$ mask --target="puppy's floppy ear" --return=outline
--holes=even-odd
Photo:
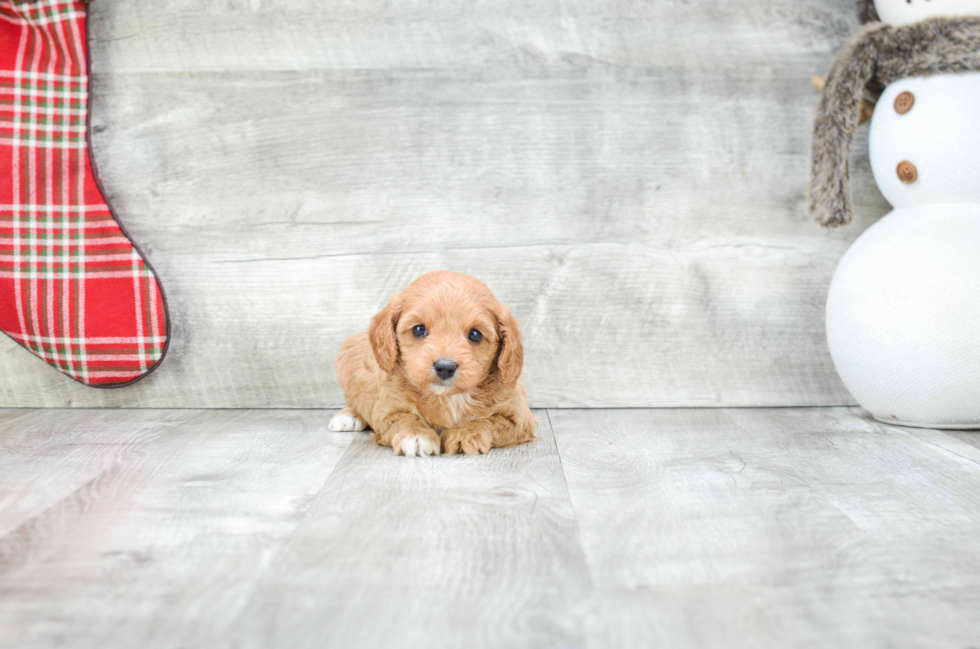
[[[402,303],[401,295],[399,294],[391,298],[387,306],[380,312],[373,317],[368,333],[371,346],[376,359],[382,370],[389,374],[395,371],[398,358],[398,347],[395,328],[401,313]]]
[[[496,314],[498,334],[500,341],[500,348],[497,363],[500,380],[504,385],[512,385],[516,383],[521,375],[523,367],[523,351],[522,338],[518,322],[511,312],[509,308],[502,307]]]

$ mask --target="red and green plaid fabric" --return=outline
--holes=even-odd
[[[162,293],[154,273],[121,228],[105,198],[88,151],[88,86],[86,2],[59,0],[0,0],[0,329],[50,365],[84,384],[105,387],[127,384],[147,374],[162,360],[168,339],[168,318]]]

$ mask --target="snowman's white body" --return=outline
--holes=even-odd
[[[877,184],[895,209],[863,234],[841,260],[828,296],[827,328],[831,354],[844,383],[860,404],[880,420],[923,426],[949,428],[980,428],[980,74],[956,74],[899,80],[887,87],[875,108],[869,137],[871,165]],[[905,160],[917,169],[917,179],[909,185],[900,180],[896,167]],[[895,98],[904,91],[914,95],[913,107],[904,114],[895,109]]]

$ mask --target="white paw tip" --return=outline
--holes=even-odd
[[[365,430],[365,423],[358,417],[347,412],[342,411],[334,416],[330,421],[328,425],[329,430],[336,432],[359,432]]]
[[[415,457],[416,451],[417,446],[415,438],[407,438],[402,441],[401,446],[401,451],[404,456],[409,457]]]
[[[440,445],[438,441],[434,441],[427,438],[418,438],[418,447],[419,455],[427,456],[432,455],[439,455],[440,451]]]
[[[401,441],[399,449],[395,453],[396,455],[400,454],[409,457],[422,457],[440,454],[439,442],[428,439],[429,438],[418,436],[420,437],[407,437]]]

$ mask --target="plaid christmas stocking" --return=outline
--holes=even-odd
[[[169,323],[164,298],[155,274],[126,235],[104,195],[89,148],[86,2],[63,0],[0,0],[0,329],[50,365],[87,386],[112,387],[132,383],[152,371],[163,358],[169,339]]]

